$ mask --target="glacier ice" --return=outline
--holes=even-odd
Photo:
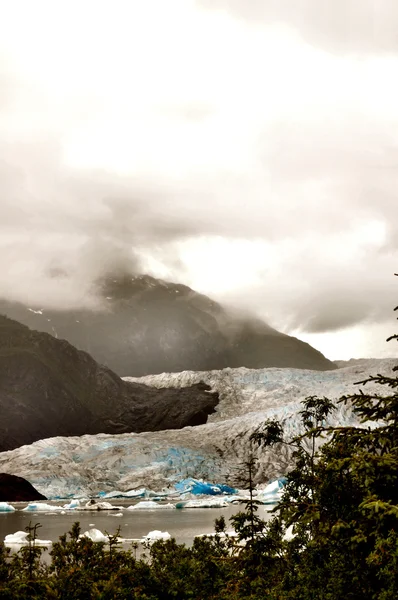
[[[150,510],[157,509],[155,510],[162,509],[175,509],[175,505],[170,503],[165,504],[161,504],[153,501],[143,501],[139,502],[135,505],[131,505],[126,509],[129,510]]]
[[[204,494],[207,495],[232,494],[236,493],[236,489],[226,485],[222,484],[213,484],[192,478],[188,478],[190,479],[185,479],[175,484],[175,489],[181,493],[190,493],[196,495]]]
[[[264,504],[276,504],[281,498],[286,479],[283,477],[277,479],[269,484],[263,489],[257,491],[256,496],[256,500],[261,502]]]
[[[217,533],[213,531],[208,533],[204,533],[196,535],[195,538],[212,537],[229,538],[238,536],[238,533],[234,530],[228,530],[224,532],[217,532]]]
[[[83,511],[119,511],[120,507],[119,506],[115,506],[108,502],[107,501],[97,502],[93,500],[89,500],[84,506],[79,505],[79,507],[75,507]]]
[[[171,539],[171,536],[169,532],[163,532],[159,530],[154,530],[149,532],[146,536],[143,536],[143,541],[152,542],[159,540],[167,540]]]
[[[128,497],[147,498],[151,489],[159,497],[166,496],[175,485],[184,480],[201,480],[215,486],[228,483],[232,487],[251,450],[250,435],[259,429],[267,418],[279,418],[283,423],[287,436],[292,437],[300,432],[300,402],[309,395],[326,396],[333,400],[359,390],[353,384],[373,372],[391,373],[396,362],[393,358],[379,361],[365,361],[360,364],[325,372],[290,369],[225,369],[221,371],[173,373],[139,378],[140,382],[159,387],[181,387],[203,380],[220,393],[220,402],[207,424],[183,429],[132,434],[110,435],[105,434],[50,438],[0,454],[0,472],[20,474],[33,484],[35,488],[49,498],[65,498],[97,495],[101,492],[104,497],[113,498],[112,492],[118,491]],[[256,486],[283,476],[291,463],[291,454],[287,446],[276,450],[254,450],[257,461],[254,479]],[[358,423],[350,407],[340,404],[327,422],[328,425],[351,425]],[[367,384],[369,392],[378,388],[374,384]]]
[[[79,535],[80,539],[81,538],[85,537],[90,539],[94,542],[108,542],[109,538],[104,535],[101,531],[95,528],[93,528]]]
[[[23,545],[28,542],[27,537],[28,539],[28,533],[23,531],[18,531],[13,534],[6,535],[4,541],[4,542],[6,546],[12,544],[18,544]]]
[[[13,534],[9,534],[5,536],[4,542],[5,546],[10,547],[28,545],[29,543],[28,537],[30,533],[22,531],[18,531]],[[48,546],[52,544],[52,540],[47,540],[35,539],[34,546]]]
[[[163,532],[159,530],[153,530],[146,535],[139,539],[130,539],[126,538],[118,537],[118,541],[123,543],[130,542],[152,543],[158,540],[166,540],[171,539],[171,535],[167,532]],[[100,542],[105,543],[109,542],[109,537],[101,532],[102,531],[94,527],[78,536],[80,539],[84,538],[88,538],[94,542]],[[17,532],[22,534],[24,532]]]
[[[6,502],[0,502],[0,513],[3,512],[13,512],[16,510],[15,507],[10,504]]]
[[[294,527],[295,526],[291,525],[286,529],[285,535],[284,533],[283,539],[286,541],[290,541],[295,537],[295,533],[293,531]]]
[[[40,503],[32,502],[27,505],[22,511],[31,512],[51,512],[62,511],[65,507],[55,505],[51,505],[46,503]]]
[[[206,499],[198,499],[179,502],[176,504],[176,508],[225,508],[229,506],[229,504],[226,499],[220,498],[210,498]]]
[[[152,496],[157,495],[156,493],[145,489],[147,488],[141,488],[137,490],[131,490],[124,492],[117,490],[102,494],[98,494],[103,497],[108,499],[113,498],[133,498],[148,497]]]
[[[63,508],[71,510],[80,508],[80,502],[78,499],[74,499],[70,502],[68,503],[63,505]]]

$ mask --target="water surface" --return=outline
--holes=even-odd
[[[133,502],[123,499],[113,499],[112,504],[119,506],[124,516],[115,516],[117,512],[109,511],[97,511],[89,512],[74,510],[66,511],[64,515],[59,513],[25,512],[18,510],[8,513],[0,513],[0,541],[4,540],[6,535],[24,530],[29,524],[42,524],[38,531],[38,538],[48,540],[57,541],[60,535],[69,531],[75,521],[79,521],[82,533],[94,527],[102,531],[112,534],[120,527],[120,537],[131,539],[138,539],[154,530],[166,531],[180,543],[190,544],[196,535],[214,532],[214,519],[224,516],[227,523],[227,529],[231,529],[228,519],[234,514],[244,509],[243,505],[231,505],[226,508],[198,509],[159,509],[130,511],[125,509]],[[265,520],[269,518],[269,507],[261,506],[258,511],[258,515]],[[28,503],[10,503],[17,509],[24,508]],[[62,506],[62,502],[51,502]]]

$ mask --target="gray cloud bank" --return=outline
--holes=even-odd
[[[294,28],[308,43],[334,53],[395,53],[398,48],[398,39],[396,33],[398,26],[398,6],[395,0],[384,0],[380,3],[375,0],[222,0],[199,0],[199,4],[205,8],[228,11],[237,18],[244,19],[257,24],[282,24]]]
[[[126,173],[105,165],[91,167],[74,165],[66,160],[64,138],[77,124],[75,105],[60,108],[3,53],[0,72],[0,250],[1,254],[0,295],[5,298],[53,308],[99,307],[95,283],[104,273],[137,273],[149,268],[148,256],[162,263],[169,277],[192,285],[200,279],[195,271],[201,263],[200,250],[196,263],[185,259],[183,248],[193,240],[203,240],[203,250],[214,239],[234,241],[251,240],[259,243],[237,266],[227,250],[219,267],[221,279],[227,270],[236,283],[227,292],[202,290],[228,303],[249,309],[282,329],[316,333],[335,331],[358,323],[390,321],[396,295],[397,224],[398,110],[398,91],[385,79],[380,80],[371,102],[365,94],[375,86],[355,63],[353,70],[359,81],[340,80],[340,62],[333,68],[321,53],[326,72],[319,75],[321,92],[314,83],[315,100],[293,82],[280,97],[288,105],[271,119],[257,107],[253,112],[248,98],[255,97],[258,79],[243,93],[242,104],[224,96],[213,112],[210,102],[171,104],[159,99],[159,110],[168,128],[156,138],[151,151],[158,161],[147,168]],[[296,27],[312,43],[340,52],[343,48],[379,51],[379,36],[384,38],[384,49],[395,51],[391,32],[396,14],[395,3],[386,2],[373,19],[371,3],[362,2],[363,13],[354,32],[347,29],[360,5],[356,2],[315,3],[325,7],[321,15],[312,2],[295,3],[277,2],[213,2],[212,7],[226,8],[242,19],[281,21]],[[189,166],[168,176],[167,169],[160,168],[177,149]],[[186,130],[190,146],[175,149],[174,131]],[[217,150],[236,148],[237,155],[223,161]],[[252,269],[253,281],[242,289],[239,279]],[[143,147],[152,134],[144,129],[141,140]],[[135,134],[126,126],[125,138],[130,143]],[[270,95],[277,80],[266,81]],[[260,75],[261,59],[252,73]],[[244,77],[245,63],[235,77]],[[102,103],[96,96],[92,111]],[[214,154],[214,165],[204,159]],[[369,77],[378,70],[370,66]],[[241,156],[245,164],[236,168]],[[367,37],[372,22],[373,36]],[[264,253],[263,264],[257,253]],[[329,81],[329,66],[334,74]]]

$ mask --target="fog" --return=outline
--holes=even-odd
[[[341,351],[342,358],[370,351],[375,356],[386,353],[380,332],[394,327],[392,310],[396,302],[397,239],[398,85],[394,76],[398,66],[395,27],[398,11],[393,3],[355,2],[300,2],[178,1],[63,2],[17,0],[4,5],[0,31],[0,256],[0,296],[51,308],[99,307],[95,284],[103,274],[147,272],[188,285],[223,302],[252,311],[277,328],[317,342],[324,353]]]

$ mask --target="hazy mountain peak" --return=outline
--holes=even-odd
[[[275,367],[289,367],[325,370],[336,368],[334,364],[313,348],[297,339],[281,333],[272,328],[266,323],[248,314],[224,307],[207,296],[199,293],[184,285],[159,279],[149,275],[124,272],[103,277],[98,281],[97,288],[101,298],[102,310],[93,311],[88,309],[51,311],[37,307],[0,301],[0,311],[35,329],[47,332],[58,338],[65,338],[77,347],[90,353],[95,359],[113,369],[120,375],[141,375],[164,372],[175,372],[187,370],[207,370],[244,366],[250,368]]]

